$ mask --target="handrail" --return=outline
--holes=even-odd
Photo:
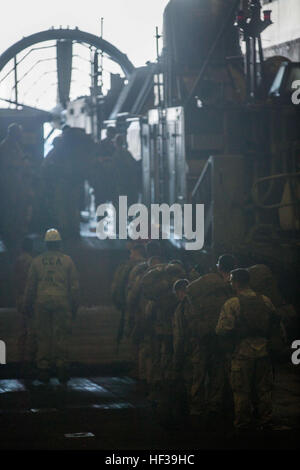
[[[206,163],[203,169],[192,192],[192,199],[193,199],[195,195],[198,191],[199,187],[202,183],[208,169],[211,165],[211,163],[210,158],[209,158]]]

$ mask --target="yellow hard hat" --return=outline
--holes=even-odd
[[[44,241],[47,242],[54,242],[61,241],[61,237],[59,231],[56,229],[52,228],[46,231]]]

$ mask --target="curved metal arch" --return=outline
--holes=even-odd
[[[66,39],[89,44],[105,52],[114,61],[119,64],[127,78],[130,76],[134,69],[133,65],[127,56],[109,42],[97,36],[80,30],[76,28],[77,29],[51,29],[33,34],[29,36],[25,37],[8,48],[5,52],[0,55],[0,72],[6,64],[21,51],[37,43],[52,40]]]

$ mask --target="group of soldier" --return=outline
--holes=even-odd
[[[130,341],[135,368],[132,372],[144,386],[162,422],[171,426],[187,419],[199,426],[207,428],[232,425],[239,432],[268,428],[272,423],[273,361],[285,356],[290,317],[283,312],[292,311],[291,317],[296,318],[292,307],[286,305],[278,293],[278,289],[269,269],[266,265],[257,265],[247,269],[237,267],[234,256],[227,254],[220,256],[214,271],[202,275],[194,269],[187,269],[180,260],[165,261],[158,242],[150,241],[146,246],[139,244],[131,247],[129,260],[121,264],[116,271],[112,287],[112,297],[115,304],[122,313],[123,325],[123,337]],[[266,293],[275,299],[276,308]]]
[[[299,320],[292,306],[285,303],[269,268],[264,265],[256,265],[249,268],[237,268],[236,258],[230,254],[221,255],[213,271],[203,274],[199,265],[190,269],[179,259],[166,260],[159,241],[150,241],[146,244],[134,242],[131,246],[129,259],[117,268],[112,284],[112,300],[121,312],[120,328],[118,332],[118,342],[128,339],[131,346],[133,368],[131,374],[148,397],[162,423],[172,427],[187,421],[206,429],[234,426],[238,432],[269,428],[272,424],[272,398],[274,362],[285,358],[287,347],[297,330]],[[54,373],[63,384],[69,377],[68,341],[79,304],[79,284],[77,271],[71,258],[61,251],[61,235],[57,229],[48,229],[45,235],[46,251],[33,259],[31,239],[25,239],[23,251],[16,265],[17,283],[17,306],[24,319],[23,334],[20,338],[20,351],[24,354],[24,343],[29,344],[29,360],[35,364],[38,379],[46,384]]]

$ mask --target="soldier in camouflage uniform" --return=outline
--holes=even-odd
[[[116,270],[112,284],[111,290],[112,298],[113,302],[117,308],[121,311],[121,316],[117,340],[118,344],[121,340],[123,336],[124,329],[128,328],[128,319],[126,315],[128,311],[127,307],[127,291],[130,274],[134,267],[139,264],[145,261],[146,254],[144,245],[135,245],[131,247],[129,260],[121,264]]]
[[[29,273],[24,300],[24,312],[29,315],[33,314],[33,318],[37,339],[37,351],[36,362],[40,380],[48,382],[52,366],[56,366],[59,379],[63,382],[68,379],[68,341],[71,331],[72,319],[75,315],[78,307],[79,297],[79,286],[78,275],[74,264],[70,257],[60,251],[61,236],[56,229],[51,229],[46,232],[45,239],[48,250],[33,260]]]
[[[287,343],[292,343],[293,340],[298,338],[300,330],[300,319],[294,307],[285,300],[280,291],[277,283],[270,268],[267,265],[259,264],[249,267],[250,281],[250,287],[258,294],[263,294],[267,296],[275,307],[281,319],[281,323]]]
[[[115,272],[112,284],[111,291],[112,295],[112,299],[117,308],[120,310],[126,306],[126,300],[129,277],[132,270],[135,266],[146,261],[146,253],[144,245],[133,245],[130,249],[130,255],[128,261],[120,264]]]
[[[173,368],[175,387],[178,391],[178,382],[181,385],[177,399],[177,403],[173,404],[176,409],[174,415],[178,414],[181,415],[187,413],[190,407],[190,395],[192,383],[192,370],[190,358],[190,348],[191,350],[190,336],[188,333],[188,325],[191,317],[194,313],[193,308],[187,295],[187,288],[190,282],[186,279],[179,279],[174,283],[173,292],[176,296],[179,302],[174,313],[173,324]]]
[[[132,338],[133,333],[136,327],[136,323],[138,318],[140,308],[140,304],[141,290],[140,281],[142,277],[149,267],[147,260],[144,260],[139,263],[133,267],[129,275],[128,280],[126,292],[126,303],[127,307],[126,316],[126,324],[125,326],[126,336]]]
[[[150,383],[153,369],[153,336],[152,319],[154,306],[152,302],[143,295],[143,277],[149,270],[157,264],[161,263],[161,259],[158,255],[149,257],[147,262],[141,263],[134,267],[130,273],[127,292],[127,318],[126,329],[127,335],[130,339],[133,347],[138,370],[137,374],[140,380]],[[151,250],[147,250],[148,254],[151,253]]]
[[[152,309],[152,305],[143,296],[141,280],[146,271],[149,270],[151,265],[161,262],[160,256],[160,246],[158,242],[154,241],[149,241],[146,246],[146,256],[147,260],[141,262],[135,265],[130,272],[126,290],[125,334],[132,346],[132,354],[134,365],[133,375],[137,377],[145,383],[149,382],[151,366],[151,327],[149,327]]]
[[[190,360],[192,367],[192,381],[190,402],[192,415],[206,418],[208,426],[216,426],[225,424],[226,415],[223,411],[230,413],[230,407],[227,406],[230,401],[230,391],[228,381],[228,358],[230,349],[223,339],[219,339],[216,335],[215,330],[222,305],[232,296],[232,290],[229,283],[230,271],[235,267],[235,258],[231,255],[227,254],[219,257],[217,265],[218,272],[207,274],[190,283],[187,289],[187,293],[194,310],[194,315],[191,315],[188,322],[187,333],[190,345]]]
[[[161,419],[166,422],[171,418],[172,412],[170,400],[170,396],[172,385],[174,380],[173,367],[173,317],[177,302],[173,295],[172,288],[175,281],[181,278],[185,275],[185,271],[182,265],[177,262],[164,265],[160,264],[149,270],[144,276],[142,281],[144,297],[153,302],[153,312],[152,321],[154,333],[152,344],[152,372],[151,383],[153,394],[157,403],[157,410]]]
[[[222,308],[216,329],[216,333],[221,336],[229,336],[234,343],[235,347],[231,362],[231,383],[234,399],[235,418],[234,425],[239,430],[249,430],[254,423],[252,409],[256,410],[257,418],[256,426],[263,427],[270,425],[272,413],[272,398],[273,376],[269,350],[268,345],[269,339],[272,335],[274,330],[279,330],[280,319],[270,299],[263,295],[257,295],[249,286],[250,275],[248,271],[244,269],[232,270],[231,277],[232,288],[236,291],[237,295],[228,300]]]

